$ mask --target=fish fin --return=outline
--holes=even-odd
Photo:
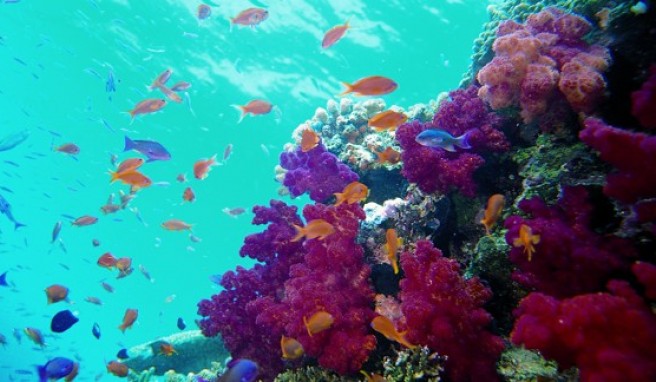
[[[240,112],[240,116],[237,122],[237,123],[241,123],[243,119],[247,113],[244,106],[240,105],[233,104],[232,107],[236,109]]]
[[[540,235],[533,235],[531,239],[531,242],[534,244],[538,244],[540,241]]]
[[[341,82],[345,89],[343,92],[337,95],[339,97],[345,96],[347,94],[353,92],[353,86],[350,84],[346,82]]]
[[[22,227],[24,227],[27,225],[18,222],[14,222],[15,224],[15,230],[17,230]]]
[[[48,378],[46,368],[47,367],[43,366],[37,365],[39,366],[36,366],[37,373],[39,377],[39,381],[42,382],[47,382],[48,380]]]
[[[454,144],[448,144],[443,147],[443,149],[450,152],[454,152],[456,151],[454,146],[452,145]]]
[[[134,142],[126,135],[125,137],[124,152],[127,151],[132,150],[135,146]]]
[[[463,149],[471,149],[471,146],[468,141],[470,132],[468,131],[456,138],[456,145]]]
[[[296,229],[297,233],[297,234],[289,241],[294,242],[301,240],[305,235],[305,231],[304,227],[299,226],[294,224],[292,224],[295,229]]]

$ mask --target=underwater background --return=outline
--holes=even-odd
[[[629,93],[648,81],[648,67],[654,60],[653,48],[646,49],[627,65],[620,51],[647,37],[654,42],[653,11],[649,2],[631,1],[328,0],[320,1],[83,0],[72,2],[0,0],[0,194],[7,204],[0,204],[0,273],[7,272],[0,291],[1,317],[0,381],[38,381],[36,367],[60,356],[79,362],[78,381],[119,380],[105,367],[120,351],[199,327],[199,302],[221,292],[220,278],[237,267],[252,268],[256,261],[239,255],[245,237],[265,229],[252,223],[253,207],[277,198],[299,209],[316,202],[335,203],[302,195],[293,199],[281,189],[281,153],[290,154],[300,142],[299,126],[315,128],[326,148],[349,166],[369,188],[369,203],[400,199],[392,204],[406,219],[350,204],[333,213],[367,217],[356,239],[366,258],[369,293],[397,295],[402,275],[400,299],[410,305],[410,289],[428,281],[408,275],[408,269],[422,270],[422,265],[402,260],[414,251],[436,255],[428,241],[458,263],[457,273],[466,274],[448,299],[460,300],[460,289],[475,295],[472,306],[491,329],[476,335],[484,349],[523,344],[532,349],[513,328],[512,310],[532,290],[563,300],[602,291],[611,278],[625,281],[640,293],[640,337],[656,339],[650,287],[656,285],[656,272],[629,270],[637,262],[653,264],[654,183],[638,182],[639,192],[607,192],[605,176],[616,169],[638,171],[603,157],[604,145],[584,141],[602,157],[579,141],[578,131],[597,123],[584,117],[602,117],[609,124],[633,128],[648,143],[636,160],[648,167],[656,153],[646,118],[630,115]],[[551,96],[537,85],[506,104],[494,98],[491,84],[499,79],[483,69],[496,53],[490,47],[500,20],[515,19],[519,24],[548,6],[562,6],[552,17],[577,12],[588,20],[591,35],[562,38],[569,48],[586,51],[594,89],[575,100],[561,87],[563,95]],[[561,239],[587,253],[600,249],[623,257],[603,257],[614,266],[582,267],[545,276],[565,285],[573,273],[600,272],[591,283],[565,292],[531,277],[541,276],[525,253],[541,258]],[[272,372],[318,364],[351,380],[374,379],[383,374],[383,357],[395,354],[385,337],[377,334],[377,355],[356,366],[326,367],[316,343],[306,347],[307,359],[261,366],[261,377],[269,380]],[[555,224],[542,207],[523,208],[518,202],[536,195],[555,207],[565,186],[584,185],[591,196],[587,229]],[[158,141],[170,154],[170,158],[146,162],[140,169],[153,183],[133,193],[128,185],[109,180],[120,161],[144,155],[124,151],[125,139]],[[485,120],[484,137],[471,135],[470,144],[479,154],[468,154],[466,144],[458,145],[452,165],[430,155],[448,146],[426,147],[415,138],[420,131],[436,127],[448,130],[450,139],[471,130],[455,124],[469,116]],[[503,380],[594,380],[585,371],[560,374],[556,364],[529,352],[506,363],[540,365],[537,371],[498,371]],[[385,366],[387,380],[451,380],[480,380],[462,370],[480,368],[474,361],[454,374],[431,336],[418,359],[429,360],[434,373],[403,379]],[[396,133],[361,129],[342,134],[340,125],[358,125],[357,110],[370,116],[395,104],[411,118]],[[169,100],[161,111],[132,116],[128,112],[146,98],[166,99],[165,93],[148,87],[166,70],[171,70],[169,85],[185,80],[192,86],[179,92],[180,102]],[[365,97],[341,94],[345,84],[373,75],[391,78],[399,87],[388,94]],[[635,345],[648,360],[626,356],[641,372],[620,374],[623,380],[647,380],[656,374],[654,346]],[[402,273],[395,275],[382,247],[389,244],[388,227],[399,233]],[[80,320],[60,334],[49,330],[54,314],[68,308]],[[272,103],[272,111],[242,118],[237,107],[257,98]],[[248,26],[231,23],[231,19],[250,7],[267,10],[267,17]],[[125,273],[96,264],[104,253],[131,259],[132,267]],[[320,45],[329,28],[349,22],[347,33],[328,49]],[[212,380],[208,377],[155,376],[132,369],[129,380]],[[66,300],[49,305],[44,290],[55,283],[69,288]],[[448,128],[437,123],[438,102],[455,104],[466,98],[462,105],[441,115],[456,121]],[[283,380],[338,380],[337,374],[314,370]],[[216,155],[218,163],[202,180],[194,176],[194,164]],[[204,332],[214,334],[216,316],[219,304],[204,312]],[[138,319],[125,333],[118,329],[127,309],[138,309]],[[400,152],[400,160],[378,163],[375,156],[389,146]],[[36,328],[44,334],[45,347],[32,342],[23,329]],[[161,226],[173,218],[193,225],[180,232]],[[386,311],[371,298],[367,322]],[[133,198],[107,214],[100,207],[120,203],[120,192]],[[94,224],[75,226],[74,220],[87,215],[99,218]],[[302,251],[320,253],[314,244],[308,235]],[[634,343],[610,344],[599,348],[633,349]],[[585,204],[580,192],[569,201],[571,208]],[[445,92],[477,86],[466,94],[447,96]],[[199,17],[199,4],[208,5],[212,15]],[[492,195],[505,195],[494,213]],[[182,198],[188,186],[196,196],[192,202]],[[621,29],[633,23],[644,26],[631,33]],[[216,362],[225,363],[227,352],[217,350]],[[562,361],[560,371],[582,364]],[[299,327],[312,312],[299,312]],[[620,74],[628,67],[630,80],[623,82]],[[326,116],[340,109],[343,119]],[[374,352],[375,345],[362,343],[362,348]],[[327,346],[342,347],[337,338]],[[275,319],[289,316],[276,310]],[[316,218],[326,211],[308,213]],[[240,316],[247,323],[255,317]]]

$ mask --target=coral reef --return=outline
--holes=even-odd
[[[424,346],[413,349],[406,349],[396,352],[396,356],[386,356],[383,361],[384,375],[387,380],[402,382],[422,381],[431,382],[436,382],[441,381],[441,377],[444,373],[444,365],[446,361],[446,357],[440,356],[439,354],[431,352],[429,348]]]
[[[539,378],[550,380],[555,380],[558,376],[558,368],[556,362],[552,361],[547,361],[536,352],[527,350],[523,348],[513,347],[504,351],[498,364],[497,369],[499,373],[506,381],[513,382],[519,382],[536,380],[540,380]],[[570,382],[574,382],[575,379]]]
[[[418,241],[414,253],[404,252],[401,256],[401,265],[407,277],[401,280],[399,297],[402,303],[401,308],[404,316],[408,339],[411,343],[426,345],[432,350],[448,357],[446,364],[446,372],[453,381],[476,381],[480,380],[493,381],[498,379],[495,369],[495,364],[504,346],[502,339],[494,335],[486,329],[492,318],[482,307],[491,297],[491,292],[476,278],[465,280],[460,274],[460,267],[454,260],[446,258],[427,241]]]
[[[360,379],[341,376],[335,372],[314,366],[306,366],[299,368],[285,371],[277,376],[274,382],[302,382],[311,381],[334,382],[356,382]]]

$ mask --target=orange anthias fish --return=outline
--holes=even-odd
[[[174,231],[191,230],[192,226],[191,224],[186,223],[183,221],[175,219],[171,219],[162,223],[162,227],[168,230]]]
[[[56,303],[61,301],[66,300],[69,292],[68,288],[61,285],[55,284],[50,286],[45,289],[48,304]]]
[[[341,39],[349,28],[349,21],[347,20],[343,25],[339,25],[335,26],[326,32],[323,38],[322,43],[322,48],[325,49],[329,48]]]
[[[313,129],[309,128],[302,132],[301,140],[300,144],[302,152],[307,152],[317,147],[320,141],[320,138]]]
[[[174,91],[162,84],[161,84],[156,87],[168,98],[168,99],[177,103],[182,103],[182,98]]]
[[[110,373],[118,377],[127,377],[129,373],[129,370],[128,366],[120,362],[116,361],[110,361],[106,366],[108,373]]]
[[[367,198],[369,191],[368,187],[360,182],[355,181],[348,184],[341,193],[335,193],[336,200],[335,207],[343,203],[351,204],[359,202]]]
[[[177,352],[174,348],[172,344],[164,342],[162,342],[159,347],[159,354],[167,356],[172,356],[173,354],[177,354]]]
[[[395,82],[388,78],[380,76],[371,76],[359,80],[352,84],[343,82],[343,85],[347,88],[339,95],[341,96],[349,93],[353,93],[357,96],[367,96],[387,94],[395,90],[398,86]]]
[[[268,12],[266,9],[258,8],[248,8],[239,13],[238,15],[231,19],[231,25],[236,24],[253,27],[257,25],[263,21],[268,17]]]
[[[112,254],[108,252],[102,255],[101,255],[97,261],[97,265],[109,269],[116,267],[117,259],[117,258],[112,255]]]
[[[117,259],[116,263],[116,267],[119,271],[119,278],[125,277],[126,276],[132,273],[133,269],[131,266],[133,260],[129,257],[124,257],[122,258]]]
[[[305,325],[308,333],[311,337],[316,334],[330,328],[334,321],[334,317],[329,313],[325,311],[319,311],[314,313],[309,320],[304,316],[303,319]]]
[[[479,222],[484,225],[486,230],[486,235],[490,235],[490,229],[494,226],[501,215],[503,209],[505,205],[505,197],[500,194],[493,194],[488,200],[486,209],[485,209],[483,218]]]
[[[401,161],[401,155],[399,152],[388,146],[384,151],[380,152],[374,152],[377,156],[377,162],[381,164],[388,163],[395,164]]]
[[[321,240],[334,233],[334,228],[331,224],[326,221],[322,219],[315,219],[308,222],[306,226],[302,227],[297,225],[293,225],[297,232],[296,236],[291,239],[292,243],[300,240],[304,237],[307,239],[313,239],[317,238]]]
[[[194,177],[197,179],[202,180],[206,178],[212,166],[218,165],[216,159],[217,155],[216,154],[211,157],[212,158],[199,160],[194,164],[193,169]]]
[[[75,155],[79,154],[80,150],[79,146],[73,143],[67,143],[54,148],[54,150],[60,152],[65,153],[71,155]]]
[[[376,331],[384,335],[387,339],[395,341],[408,348],[412,349],[418,347],[410,343],[405,338],[405,332],[399,333],[390,319],[384,316],[378,316],[373,319],[371,323],[371,327]]]
[[[300,357],[304,354],[304,350],[302,344],[293,338],[287,337],[283,335],[280,342],[282,353],[282,358],[290,360],[298,359]]]
[[[184,190],[183,195],[183,201],[192,202],[195,200],[195,194],[191,188],[192,187],[188,187]]]
[[[136,170],[130,170],[123,172],[110,172],[111,176],[110,183],[111,183],[119,179],[122,183],[130,185],[132,189],[137,190],[148,187],[152,185],[152,181],[146,176],[140,172]]]
[[[138,310],[134,309],[127,309],[124,315],[122,323],[117,327],[123,332],[125,332],[125,330],[132,327],[138,316]]]
[[[109,214],[114,213],[121,209],[121,205],[119,204],[113,204],[114,194],[110,194],[110,196],[109,196],[106,204],[100,207],[101,211],[105,214]]]
[[[97,297],[93,296],[89,296],[85,298],[85,301],[96,305],[103,305],[102,301]]]
[[[152,90],[156,88],[161,85],[164,85],[170,78],[173,72],[171,69],[166,69],[166,70],[156,77],[156,78],[149,87],[149,90]]]
[[[231,105],[241,112],[240,117],[237,123],[240,123],[246,115],[250,114],[255,116],[256,115],[261,115],[269,113],[273,108],[272,104],[264,100],[259,100],[257,99],[249,101],[246,105]]]
[[[133,170],[135,170],[142,166],[144,162],[144,159],[140,158],[130,158],[121,162],[116,171],[116,173],[121,173]]]
[[[366,382],[385,382],[387,381],[384,377],[380,375],[375,373],[370,375],[365,371],[364,370],[360,370],[360,373],[364,375]]]
[[[532,233],[531,227],[525,224],[521,224],[519,232],[519,236],[513,240],[513,247],[524,247],[524,253],[528,255],[528,261],[531,262],[533,253],[535,253],[535,249],[534,245],[538,244],[540,241],[540,235],[536,235]]]
[[[72,222],[71,223],[71,224],[79,227],[84,226],[95,224],[98,220],[97,218],[92,216],[86,215],[79,217]]]
[[[143,114],[147,114],[159,111],[166,105],[166,100],[162,99],[147,99],[138,103],[132,110],[128,111],[132,119],[138,115]]]
[[[38,329],[30,327],[26,327],[23,332],[37,345],[41,347],[47,346],[46,345],[44,341],[42,333]]]
[[[386,234],[386,244],[384,245],[384,249],[391,264],[393,268],[394,274],[398,274],[399,270],[398,264],[398,260],[396,254],[398,250],[403,244],[403,240],[397,236],[395,229],[387,229]]]
[[[404,113],[399,112],[392,110],[388,110],[376,114],[368,119],[368,126],[374,129],[375,131],[380,132],[387,130],[391,131],[395,131],[397,127],[406,122],[408,118]]]

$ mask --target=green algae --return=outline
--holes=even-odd
[[[549,380],[555,380],[558,376],[558,370],[556,362],[545,360],[539,353],[522,348],[514,347],[504,351],[497,366],[497,371],[504,377],[505,381],[512,382],[522,382],[537,381],[539,377]]]
[[[416,381],[436,382],[441,380],[440,376],[444,370],[444,363],[446,358],[435,353],[431,352],[429,348],[424,346],[413,349],[405,349],[397,352],[395,357],[385,357],[383,361],[384,370],[384,377],[389,381],[407,382]]]
[[[358,379],[341,376],[331,371],[315,366],[308,366],[300,368],[288,370],[280,374],[275,378],[274,382],[304,382],[311,381],[334,382],[353,382],[358,381]]]

